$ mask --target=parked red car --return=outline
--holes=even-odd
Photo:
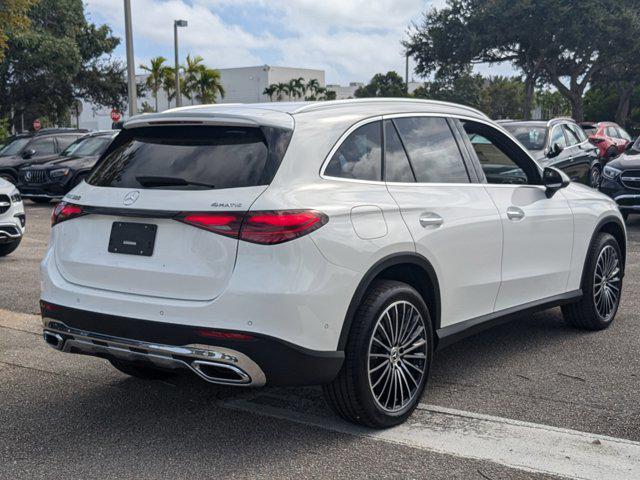
[[[631,141],[630,135],[622,128],[615,123],[611,122],[583,122],[580,124],[588,135],[591,142],[598,147],[601,158],[607,161],[624,152],[627,146]]]

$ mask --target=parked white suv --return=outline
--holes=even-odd
[[[401,99],[372,99],[304,104],[222,105],[188,107],[130,119],[89,177],[55,208],[50,246],[42,263],[42,310],[45,340],[57,350],[105,357],[119,370],[138,377],[159,377],[174,369],[188,369],[211,383],[254,386],[323,384],[328,402],[343,418],[375,428],[401,423],[417,405],[426,384],[434,350],[520,313],[561,305],[567,322],[592,331],[610,326],[618,307],[625,263],[626,231],[614,201],[588,187],[570,183],[564,173],[551,168],[541,170],[525,149],[504,130],[475,109],[438,102]]]
[[[25,213],[21,196],[17,189],[12,183],[0,178],[0,258],[8,255],[17,249],[21,241],[25,231],[25,224],[26,220]]]

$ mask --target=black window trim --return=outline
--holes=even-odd
[[[344,132],[340,136],[329,151],[319,169],[319,175],[321,179],[326,180],[366,184],[383,185],[428,186],[438,185],[473,186],[488,184],[474,151],[469,152],[471,162],[474,168],[467,171],[470,173],[480,168],[481,174],[477,174],[477,180],[472,179],[467,183],[454,183],[392,182],[354,179],[325,175],[326,168],[336,152],[353,131],[362,126],[379,120],[382,126],[383,120],[407,117],[436,117],[461,121],[470,121],[483,124],[506,136],[517,150],[519,154],[523,154],[537,170],[540,184],[526,184],[530,186],[541,186],[542,169],[528,151],[515,140],[511,136],[504,128],[488,119],[478,117],[445,112],[417,112],[407,112],[378,115],[360,120],[351,126]],[[507,184],[503,185],[490,184],[494,186],[514,187],[518,185]],[[460,135],[469,142],[463,129]],[[463,160],[465,160],[464,149],[460,148]],[[455,137],[456,130],[452,128],[452,133]],[[384,143],[383,145],[383,159],[384,157]]]
[[[462,121],[468,121],[482,124],[505,136],[517,154],[522,154],[530,163],[532,170],[535,169],[537,174],[536,183],[518,184],[489,184],[485,175],[481,183],[495,187],[510,187],[543,186],[542,181],[542,170],[540,166],[526,149],[517,141],[512,138],[511,134],[502,127],[486,121],[481,121],[471,117],[462,117],[458,116],[457,118]],[[475,152],[473,149],[471,152],[476,168],[482,168],[482,165]],[[466,130],[465,135],[470,144]],[[527,174],[526,169],[522,170]],[[517,162],[513,162],[518,166]]]

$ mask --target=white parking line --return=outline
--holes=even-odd
[[[376,431],[351,425],[336,418],[302,411],[294,402],[288,407],[286,398],[269,394],[247,399],[232,400],[222,403],[226,407],[279,418],[339,432],[465,458],[488,461],[519,470],[576,479],[593,480],[626,480],[640,478],[640,443],[628,440],[565,429],[422,404],[406,424],[388,430]]]

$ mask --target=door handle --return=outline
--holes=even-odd
[[[525,212],[521,209],[517,207],[513,206],[509,206],[507,210],[507,216],[510,220],[514,221],[518,221],[524,219],[525,215]]]
[[[420,224],[423,228],[427,228],[432,226],[437,227],[441,226],[444,222],[443,218],[437,214],[432,212],[425,212],[420,216],[419,220]]]

